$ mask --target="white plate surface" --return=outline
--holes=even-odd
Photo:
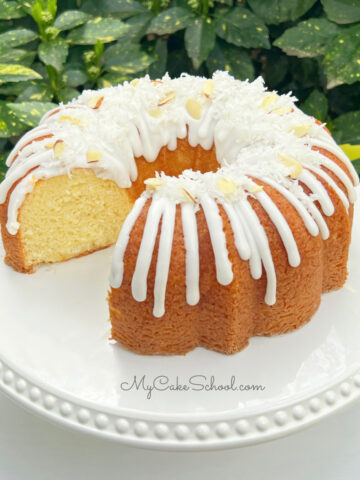
[[[23,275],[0,263],[0,388],[24,406],[41,415],[69,427],[137,446],[168,449],[198,449],[225,448],[250,444],[285,435],[323,418],[360,398],[360,208],[357,204],[354,220],[353,239],[350,253],[348,281],[342,290],[324,295],[320,308],[311,321],[298,331],[270,338],[258,337],[251,339],[249,347],[237,354],[228,356],[198,348],[185,356],[140,356],[108,341],[110,328],[106,299],[112,248],[61,264],[40,268],[35,275]],[[228,389],[233,376],[234,385],[263,385],[263,391]],[[126,385],[145,376],[139,388],[126,389]],[[146,388],[154,383],[158,386],[150,394]],[[183,384],[188,390],[178,390]]]

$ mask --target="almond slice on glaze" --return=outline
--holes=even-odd
[[[94,96],[88,101],[87,105],[91,108],[94,109],[98,109],[101,105],[103,101],[104,97],[102,96]]]
[[[167,94],[159,101],[158,106],[161,106],[169,102],[175,98],[175,93],[176,92],[172,91]]]
[[[305,125],[300,125],[291,127],[288,131],[293,133],[295,136],[300,138],[303,137],[308,134],[311,128],[312,124],[303,124]]]
[[[264,98],[261,104],[261,108],[262,108],[265,110],[270,106],[274,104],[277,100],[278,99],[278,95],[275,93],[270,93]]]
[[[236,189],[237,188],[235,182],[233,182],[233,181],[223,177],[222,177],[217,180],[217,186],[220,192],[224,193],[225,194],[229,194],[233,193]]]
[[[101,152],[97,151],[88,151],[86,156],[87,162],[88,163],[93,163],[97,162],[101,159],[102,155]]]
[[[163,111],[159,108],[152,108],[151,110],[150,108],[149,115],[155,118],[158,118],[162,115]]]
[[[261,192],[263,189],[263,187],[259,185],[255,184],[253,185],[251,185],[248,189],[249,192],[253,194],[255,194]]]
[[[134,87],[139,83],[139,79],[137,78],[133,79],[131,82],[130,80],[130,85]]]
[[[63,152],[65,147],[64,141],[62,140],[57,140],[54,145],[53,148],[54,152],[54,156],[55,158],[59,158]]]
[[[280,158],[283,164],[288,167],[293,167],[293,169],[291,173],[290,172],[290,177],[295,180],[301,173],[303,169],[303,167],[301,163],[289,156],[279,153],[278,155]]]
[[[276,109],[275,109],[270,112],[270,113],[274,113],[281,116],[282,115],[286,114],[291,112],[293,110],[289,107],[281,107]]]
[[[67,121],[68,121],[73,125],[78,125],[80,124],[80,120],[76,118],[72,117],[69,115],[62,115],[58,120],[59,123],[63,123]]]
[[[193,203],[195,204],[196,202],[194,198],[185,188],[181,187],[182,190],[187,200],[189,200]]]
[[[214,90],[214,83],[212,79],[207,79],[209,80],[206,80],[203,86],[202,91],[206,97],[208,97],[213,94]]]
[[[164,182],[163,180],[159,178],[153,177],[154,178],[149,178],[144,181],[145,186],[146,184],[147,189],[154,190],[155,190],[163,184]]]
[[[197,100],[192,98],[189,98],[186,103],[186,110],[188,111],[189,115],[193,117],[194,119],[198,120],[200,119],[202,115],[203,107],[201,103]]]

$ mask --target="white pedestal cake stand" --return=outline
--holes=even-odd
[[[326,417],[358,399],[360,394],[360,205],[356,206],[349,264],[350,277],[342,290],[324,295],[320,308],[309,324],[295,332],[270,338],[257,337],[252,339],[248,348],[238,354],[227,356],[199,348],[184,356],[140,356],[108,341],[110,327],[106,300],[111,249],[65,263],[41,268],[33,275],[21,275],[0,262],[0,389],[28,409],[64,426],[131,445],[152,448],[185,450],[226,448],[252,444],[286,435]]]

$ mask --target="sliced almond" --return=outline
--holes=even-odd
[[[67,121],[68,121],[73,125],[78,125],[80,124],[80,120],[76,118],[72,117],[68,115],[63,115],[58,119],[59,123],[63,123]]]
[[[163,112],[160,108],[152,108],[151,110],[150,108],[149,115],[155,118],[157,118],[161,116]]]
[[[159,101],[158,106],[161,106],[169,102],[175,98],[175,93],[176,92],[172,91],[168,93]]]
[[[263,187],[259,185],[255,184],[254,184],[249,187],[248,191],[253,194],[261,192],[263,189]]]
[[[51,142],[53,143],[49,143],[46,145],[45,146],[46,149],[52,149],[54,148],[55,142]]]
[[[270,112],[270,113],[274,113],[281,116],[282,115],[286,114],[291,112],[293,110],[289,107],[281,107],[276,109],[275,109]]]
[[[163,82],[159,80],[151,80],[151,83],[156,86],[157,85],[162,84]]]
[[[223,177],[217,180],[217,186],[220,192],[224,193],[225,194],[229,194],[233,193],[236,189],[236,185],[233,181]]]
[[[198,120],[200,119],[202,115],[203,107],[201,103],[197,100],[192,98],[189,98],[186,103],[186,108],[188,112],[194,119]]]
[[[205,96],[208,97],[213,94],[214,90],[214,83],[212,79],[207,79],[209,80],[206,80],[203,86],[202,90]]]
[[[288,131],[294,133],[295,136],[300,138],[303,137],[308,134],[311,128],[312,124],[303,124],[305,125],[300,125],[291,127]]]
[[[87,163],[93,163],[97,162],[101,159],[102,155],[101,152],[97,151],[88,151],[87,153],[86,160],[87,158]]]
[[[56,158],[60,157],[64,150],[65,146],[64,141],[62,140],[57,140],[54,145],[53,147],[54,153],[54,157]]]
[[[148,189],[155,190],[163,184],[164,182],[163,180],[159,178],[153,177],[154,178],[149,178],[144,181],[144,183]]]
[[[300,175],[303,170],[303,167],[301,163],[289,156],[279,153],[278,155],[280,158],[283,164],[288,167],[292,167],[292,172],[291,170],[290,177],[294,179],[295,179]]]
[[[189,200],[193,203],[195,204],[196,202],[194,198],[185,188],[181,187],[181,189],[182,189],[187,200]]]
[[[102,96],[94,96],[88,101],[87,105],[91,108],[94,109],[98,109],[101,105],[103,101],[104,97]]]
[[[274,104],[277,100],[278,99],[278,95],[275,93],[271,93],[267,95],[266,95],[261,104],[261,108],[263,108],[265,110],[270,106]]]
[[[133,79],[130,83],[130,85],[134,87],[139,83],[139,80],[140,79],[137,78]]]

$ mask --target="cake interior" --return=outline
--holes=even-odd
[[[119,188],[115,181],[99,179],[91,169],[76,169],[71,172],[71,176],[61,175],[37,182],[32,192],[28,194],[19,212],[20,227],[19,232],[23,246],[23,252],[26,265],[29,269],[38,264],[58,262],[89,253],[110,246],[116,242],[122,224],[132,207],[135,201],[144,189],[144,179],[155,176],[156,171],[176,176],[186,169],[198,170],[202,172],[215,171],[219,168],[214,149],[206,151],[199,146],[191,147],[186,140],[179,140],[177,150],[169,151],[166,147],[162,148],[156,160],[150,163],[142,157],[136,159],[138,170],[138,177],[129,189]]]

